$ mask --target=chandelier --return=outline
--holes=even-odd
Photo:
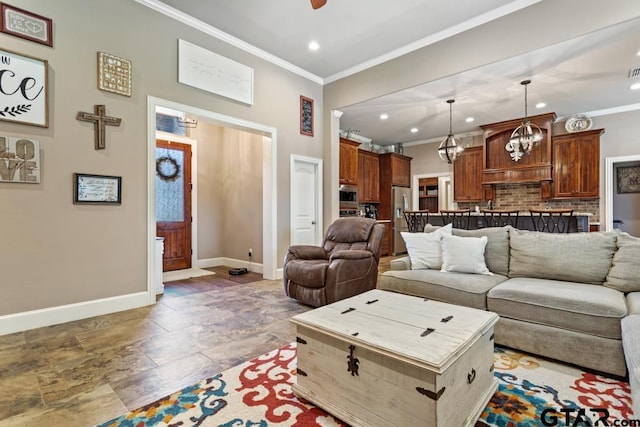
[[[464,149],[461,145],[459,138],[454,137],[452,130],[452,105],[456,100],[451,99],[446,101],[449,103],[450,127],[448,136],[440,143],[438,150],[438,154],[441,159],[448,162],[450,164],[454,162],[457,158],[464,150]]]
[[[527,113],[527,85],[531,83],[530,79],[521,82],[525,89],[525,115],[522,124],[515,129],[512,134],[509,141],[504,148],[510,153],[512,160],[517,162],[525,155],[529,155],[534,148],[539,145],[543,138],[542,130],[536,125],[529,121]]]

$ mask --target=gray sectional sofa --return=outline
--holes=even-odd
[[[621,376],[626,375],[625,351],[634,393],[640,393],[640,337],[640,240],[625,234],[609,232],[558,234],[523,231],[509,226],[468,231],[453,229],[453,236],[472,237],[487,236],[484,256],[487,267],[492,274],[473,274],[441,271],[437,269],[412,269],[409,256],[391,261],[391,269],[380,276],[377,287],[383,289],[491,311],[501,315],[494,332],[496,343],[595,370]],[[425,232],[433,231],[437,228],[427,224]]]

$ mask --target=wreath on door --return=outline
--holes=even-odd
[[[171,157],[167,155],[157,158],[156,163],[156,171],[158,175],[162,180],[167,181],[173,181],[177,179],[179,175],[180,171],[180,167],[176,160]]]

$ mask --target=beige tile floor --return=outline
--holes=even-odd
[[[169,283],[155,305],[0,337],[0,426],[93,426],[136,408],[294,340],[295,330],[288,320],[291,316],[311,309],[285,297],[281,281],[266,281],[254,273],[236,277],[228,276],[225,268],[218,268],[215,275],[200,277]]]

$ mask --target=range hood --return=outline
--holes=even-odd
[[[543,139],[538,146],[533,149],[530,155],[522,157],[519,162],[514,162],[505,148],[514,129],[522,123],[522,118],[479,126],[483,129],[484,144],[483,151],[483,160],[482,183],[486,197],[490,198],[494,191],[494,185],[504,183],[541,183],[541,198],[551,198],[552,166],[552,140],[553,124],[556,118],[555,112],[540,115],[529,117],[530,121],[540,127],[543,133]]]

